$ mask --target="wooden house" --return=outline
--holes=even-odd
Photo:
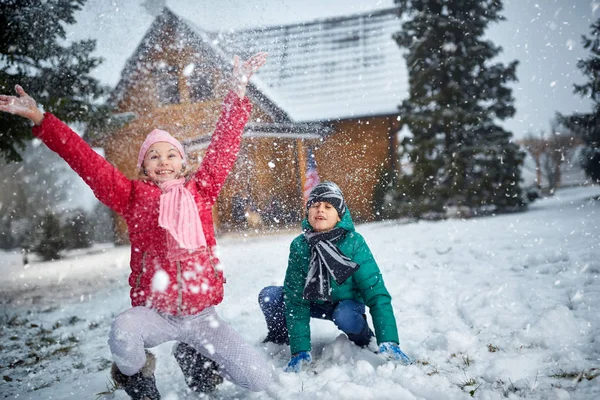
[[[373,191],[384,169],[396,168],[396,135],[401,125],[396,107],[407,94],[407,74],[402,54],[391,36],[401,28],[395,9],[294,25],[233,32],[208,32],[165,8],[157,17],[123,70],[121,78],[109,101],[116,111],[110,128],[105,134],[97,136],[93,144],[104,148],[106,158],[131,177],[135,177],[135,162],[139,148],[147,133],[156,127],[169,131],[183,143],[192,159],[201,156],[209,141],[226,91],[234,53],[244,58],[259,51],[269,52],[268,63],[251,79],[247,95],[255,106],[244,134],[239,158],[220,196],[214,211],[216,224],[222,229],[237,228],[240,204],[251,205],[267,226],[288,222],[297,223],[303,215],[302,189],[308,149],[314,154],[320,180],[334,180],[342,189],[356,221],[373,221]],[[118,230],[122,238],[125,228],[119,220]]]

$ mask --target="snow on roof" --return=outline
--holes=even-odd
[[[261,85],[266,85],[278,95],[274,101],[295,121],[320,121],[397,113],[397,107],[408,94],[408,76],[402,51],[393,39],[393,34],[402,29],[396,7],[352,16],[320,20],[302,24],[254,29],[217,34],[214,39],[224,51],[245,56],[261,51],[269,53],[268,63],[257,72]]]
[[[243,59],[261,50],[269,53],[268,62],[252,78],[249,93],[273,109],[278,108],[284,113],[278,118],[295,122],[310,122],[393,114],[397,114],[397,107],[408,94],[408,76],[402,51],[394,41],[393,34],[401,29],[396,7],[352,16],[318,20],[307,23],[230,32],[209,32],[165,8],[155,21],[138,48],[130,58],[122,74],[121,80],[110,97],[113,101],[121,98],[127,85],[128,76],[135,70],[135,64],[143,60],[147,48],[153,41],[153,31],[166,21],[174,19],[186,28],[177,30],[180,34],[188,28],[199,44],[203,44],[210,48],[221,64],[238,53]]]
[[[123,99],[132,79],[137,79],[136,72],[146,63],[146,59],[149,49],[156,45],[163,25],[170,25],[175,27],[175,33],[180,41],[199,48],[207,48],[212,54],[212,62],[218,64],[220,68],[227,69],[232,62],[232,58],[219,47],[215,43],[209,36],[208,32],[204,31],[189,21],[175,14],[169,9],[165,7],[162,12],[158,15],[136,49],[126,62],[117,85],[110,95],[109,102],[114,105]],[[257,86],[259,78],[253,76],[248,87],[247,96],[255,102],[259,103],[265,111],[277,120],[284,121],[290,121],[289,117],[273,100],[273,95]]]

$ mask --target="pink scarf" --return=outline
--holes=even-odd
[[[184,187],[185,179],[179,178],[162,183],[158,185],[163,192],[160,197],[159,221],[159,225],[171,234],[167,236],[168,258],[173,261],[184,260],[189,257],[191,253],[206,247],[206,241],[199,215],[198,209],[192,195],[188,189]]]

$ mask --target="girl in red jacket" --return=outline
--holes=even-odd
[[[37,107],[36,103],[20,86],[16,86],[17,96],[0,96],[0,110],[30,119],[34,124],[33,133],[68,163],[91,188],[98,199],[123,217],[127,223],[131,247],[130,273],[129,280],[132,308],[118,315],[112,325],[108,341],[114,360],[112,374],[115,381],[133,398],[160,399],[154,378],[154,356],[146,350],[168,341],[180,341],[175,354],[183,370],[189,384],[202,391],[213,389],[222,375],[239,385],[254,391],[264,390],[271,379],[270,368],[262,356],[245,342],[213,309],[223,298],[223,275],[213,249],[216,244],[211,211],[221,188],[237,157],[242,133],[252,107],[245,95],[248,78],[266,62],[266,53],[259,53],[240,64],[238,56],[234,58],[233,87],[225,99],[222,113],[200,166],[196,171],[190,171],[182,145],[167,132],[157,129],[150,132],[140,148],[137,164],[142,179],[130,180],[94,151],[73,131],[50,113],[43,114]],[[219,365],[220,374],[208,383],[198,375],[206,363],[202,356]],[[180,363],[187,358],[189,363]]]

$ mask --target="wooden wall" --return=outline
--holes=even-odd
[[[373,206],[373,194],[375,186],[379,180],[382,168],[389,168],[392,161],[390,154],[390,148],[396,148],[395,133],[395,117],[372,117],[356,120],[346,120],[336,123],[334,131],[315,152],[320,179],[334,181],[341,189],[355,221],[374,221]]]

